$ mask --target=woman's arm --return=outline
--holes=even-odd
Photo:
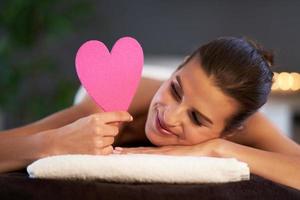
[[[25,126],[9,130],[4,131],[0,131],[0,139],[8,137],[30,135],[38,132],[61,127],[67,124],[71,123],[80,118],[96,113],[103,112],[103,111],[87,94],[81,103],[78,104],[58,112],[38,121]],[[162,81],[143,77],[140,82],[136,93],[128,110],[132,115],[143,111],[147,109],[150,104],[152,98],[157,90],[163,82]]]
[[[77,119],[86,115],[80,108],[79,106],[72,106],[74,107],[67,108],[58,112],[55,113],[40,120],[27,125],[7,130],[1,131],[0,134],[0,140],[1,140],[7,137],[22,136],[34,134],[45,130],[51,129],[58,128],[64,125],[72,122]]]
[[[300,189],[300,149],[299,145],[282,134],[279,131],[262,113],[255,113],[245,124],[245,128],[241,131],[226,139],[213,139],[197,145],[191,146],[169,146],[150,148],[125,148],[119,153],[145,153],[156,154],[179,155],[207,156],[222,157],[233,157],[248,164],[252,173],[253,173],[271,180],[275,182],[290,186],[295,188]]]
[[[257,112],[253,115],[245,122],[243,130],[235,133],[225,139],[233,142],[253,147],[259,149],[267,151],[280,153],[290,155],[296,155],[300,156],[300,145],[295,142],[289,138],[278,129],[265,115],[259,112]]]
[[[236,143],[229,142],[221,145],[221,147],[217,154],[221,157],[234,157],[249,164],[251,172],[277,182],[300,189],[300,145],[290,139],[286,136],[260,112],[257,112],[246,121],[244,128],[241,132],[235,134],[230,138],[227,139]],[[249,146],[239,145],[241,144],[245,144]]]
[[[120,122],[128,122],[132,120],[132,116],[127,112],[123,111],[117,112],[104,112],[91,115],[79,119],[72,123],[62,127],[27,135],[19,135],[11,137],[5,137],[0,140],[0,172],[5,172],[23,168],[35,160],[47,156],[66,154],[100,154],[100,155],[112,153],[113,149],[112,145],[115,137],[119,132],[119,127],[113,123]]]
[[[300,156],[294,155],[290,155],[279,153],[266,151],[243,145],[228,141],[228,140],[217,138],[196,145],[190,146],[174,146],[152,147],[124,148],[118,148],[118,152],[114,152],[123,154],[130,153],[155,154],[176,155],[203,156],[222,157],[235,158],[248,164],[250,168],[250,172],[266,178],[275,182],[295,188],[300,189]]]
[[[94,104],[88,96],[79,104],[71,107],[53,114],[43,119],[33,123],[25,126],[4,131],[0,131],[0,172],[11,171],[19,169],[29,164],[33,161],[42,157],[46,155],[45,148],[49,145],[45,145],[49,142],[49,135],[56,133],[55,129],[71,123],[75,121],[80,118],[84,117],[97,112],[101,112],[101,110],[96,106]]]
[[[45,156],[44,147],[48,146],[46,144],[47,138],[44,137],[46,133],[51,131],[47,131],[43,132],[40,132],[40,134],[30,134],[32,135],[21,134],[17,135],[17,132],[11,132],[15,135],[11,138],[10,135],[5,135],[5,137],[1,137],[0,142],[0,173],[17,170],[22,169],[33,161],[37,159],[41,158]]]
[[[290,155],[279,153],[266,151],[250,147],[227,141],[223,140],[218,146],[219,146],[216,151],[216,156],[221,157],[233,157],[248,164],[250,168],[251,173],[253,173],[271,180],[275,182],[295,188],[300,189],[300,156],[294,155]]]
[[[98,107],[91,99],[89,96],[86,96],[83,101],[78,104],[65,109],[55,113],[40,120],[30,124],[20,127],[8,130],[2,131],[0,131],[0,140],[9,137],[9,138],[19,136],[24,136],[34,134],[46,130],[58,128],[70,123],[71,123],[78,119],[89,115],[95,113],[104,111]]]
[[[63,131],[56,130],[59,128],[69,124],[79,119],[95,113],[103,112],[103,110],[97,106],[91,98],[87,95],[81,103],[53,114],[41,120],[25,126],[5,131],[0,131],[0,172],[10,171],[19,169],[29,164],[33,161],[48,155],[49,140],[51,143],[51,135],[56,135]],[[146,78],[142,78],[137,91],[129,108],[129,112],[134,114],[147,109],[154,94],[162,82],[152,79]],[[121,129],[121,125],[119,123],[119,129]],[[83,144],[86,141],[81,140]]]

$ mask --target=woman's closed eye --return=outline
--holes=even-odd
[[[195,120],[194,121],[194,123],[200,126],[203,126],[203,124],[198,120],[197,115],[196,113],[192,111],[191,113],[190,111],[191,119]]]
[[[171,88],[170,88],[172,96],[177,100],[181,101],[182,97],[178,91],[177,92],[176,86],[174,82],[171,82]],[[189,115],[191,119],[196,125],[200,126],[204,125],[198,120],[197,115],[196,113],[191,111],[190,113],[189,111]]]
[[[171,92],[174,97],[179,100],[181,100],[181,96],[177,90],[175,85],[172,81],[171,84]]]

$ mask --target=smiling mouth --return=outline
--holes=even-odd
[[[156,128],[161,134],[166,135],[176,135],[174,134],[168,130],[165,129],[162,124],[159,118],[158,113],[159,112],[157,112],[155,124]]]

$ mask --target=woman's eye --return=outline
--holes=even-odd
[[[177,92],[175,84],[172,82],[171,85],[171,89],[170,89],[172,94],[176,99],[181,100],[181,97],[179,93]],[[198,119],[195,112],[191,112],[191,116],[190,117],[191,119],[196,125],[201,126],[203,125]]]
[[[203,125],[198,119],[195,112],[192,112],[191,114],[192,116],[191,117],[193,121],[196,125],[202,126]]]
[[[177,91],[174,83],[171,83],[171,93],[174,95],[172,96],[176,96],[174,97],[180,100],[181,100],[181,97]]]

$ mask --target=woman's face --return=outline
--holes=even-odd
[[[226,124],[226,119],[233,115],[238,107],[237,101],[227,96],[219,89],[213,85],[213,80],[206,75],[199,63],[195,58],[192,58],[183,68],[173,73],[171,77],[163,83],[154,96],[150,105],[145,128],[146,136],[153,144],[158,146],[173,145],[194,145],[211,139],[220,137],[221,132]]]

